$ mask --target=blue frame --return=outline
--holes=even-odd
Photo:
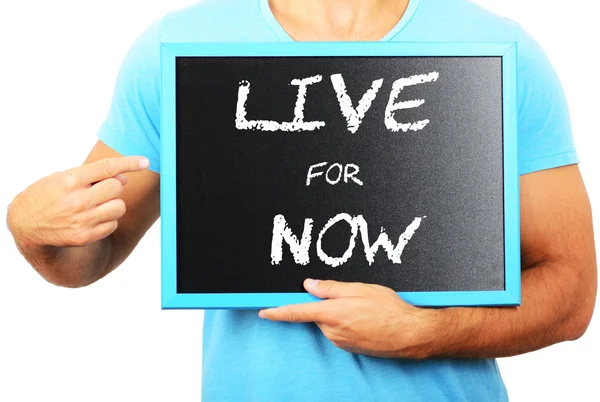
[[[176,286],[176,145],[176,107],[175,66],[176,57],[279,56],[502,56],[504,152],[504,194],[505,290],[497,291],[401,292],[397,293],[410,304],[422,306],[464,306],[521,305],[521,293],[519,179],[517,162],[516,43],[385,43],[381,42],[361,43],[302,42],[288,43],[161,43],[162,94],[161,99],[161,181],[162,309],[213,309],[222,308],[253,309],[320,300],[307,293],[189,294],[178,294]]]

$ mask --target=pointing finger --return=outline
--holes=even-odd
[[[120,175],[124,173],[133,172],[144,170],[149,167],[149,161],[147,158],[139,156],[128,156],[130,157],[109,158],[81,166],[77,168],[76,172],[78,180],[81,184],[86,185],[98,182],[102,180]]]

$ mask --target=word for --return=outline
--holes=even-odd
[[[363,242],[365,258],[370,265],[374,263],[374,257],[380,247],[386,251],[389,260],[396,264],[401,264],[401,256],[405,247],[417,230],[426,216],[416,217],[413,221],[399,237],[398,243],[395,248],[382,227],[378,239],[371,245],[369,240],[368,225],[362,215],[353,217],[346,213],[340,213],[328,221],[319,233],[316,245],[317,255],[321,261],[332,267],[340,266],[351,258],[359,231]],[[306,265],[310,262],[309,250],[312,242],[313,219],[309,218],[305,219],[303,232],[300,241],[293,233],[283,215],[276,215],[274,219],[271,249],[271,265],[279,265],[283,257],[283,241],[287,243],[294,258],[295,264]],[[327,230],[340,221],[344,221],[351,227],[351,234],[348,247],[341,257],[333,257],[326,254],[322,248],[322,240]]]
[[[250,91],[250,83],[243,79],[239,84],[235,123],[238,130],[283,131],[312,131],[320,129],[325,126],[325,121],[304,121],[304,106],[306,101],[307,87],[322,81],[322,75],[316,75],[310,77],[292,80],[291,85],[298,86],[297,97],[294,110],[294,119],[290,122],[280,122],[269,120],[247,120],[246,104]],[[434,71],[427,74],[416,75],[405,78],[401,78],[393,82],[385,113],[384,121],[387,128],[393,132],[404,132],[421,130],[429,123],[427,119],[409,123],[398,123],[394,117],[394,112],[404,109],[416,108],[424,104],[425,99],[418,99],[403,101],[396,100],[404,88],[425,83],[435,82],[439,77],[439,73]],[[341,112],[347,123],[347,129],[352,133],[356,133],[360,126],[365,115],[383,84],[383,79],[374,80],[371,87],[365,92],[355,108],[351,99],[347,92],[345,83],[342,74],[335,74],[330,76],[331,83],[336,93]]]
[[[334,163],[325,171],[325,178],[328,183],[332,185],[338,184],[341,180],[343,175],[344,182],[347,183],[351,180],[362,187],[363,183],[360,179],[355,177],[361,169],[356,164],[347,164],[343,166],[339,163]],[[323,171],[312,172],[316,169],[327,165],[328,162],[322,162],[311,166],[310,166],[307,175],[306,186],[310,185],[312,179],[324,175]],[[333,179],[329,176],[332,171],[333,173]],[[336,175],[337,170],[337,177]]]

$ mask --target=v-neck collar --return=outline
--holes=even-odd
[[[269,4],[269,0],[259,0],[261,11],[264,18],[274,34],[275,34],[280,41],[294,41],[284,29],[273,14]],[[408,23],[415,13],[421,0],[409,0],[409,3],[403,15],[396,25],[382,38],[378,41],[388,41],[398,34]]]

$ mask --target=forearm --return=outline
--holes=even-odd
[[[565,266],[559,262],[544,262],[524,271],[522,275],[522,305],[518,307],[478,308],[448,308],[435,311],[438,330],[432,348],[428,354],[434,356],[484,358],[504,357],[529,352],[563,341],[576,339],[581,336],[587,327],[592,313],[596,290],[595,280],[586,280],[577,268]]]
[[[58,286],[71,287],[80,287],[88,285],[96,281],[108,273],[112,265],[112,257],[114,253],[114,239],[112,235],[81,247],[59,247],[26,238],[16,228],[12,221],[10,207],[7,216],[7,225],[14,238],[18,250],[39,274],[48,281]]]
[[[26,247],[20,246],[19,250],[42,277],[55,285],[67,287],[81,287],[86,286],[102,278],[109,270],[113,244],[113,236],[108,237],[82,247],[66,247],[62,248],[50,246],[36,247]]]

